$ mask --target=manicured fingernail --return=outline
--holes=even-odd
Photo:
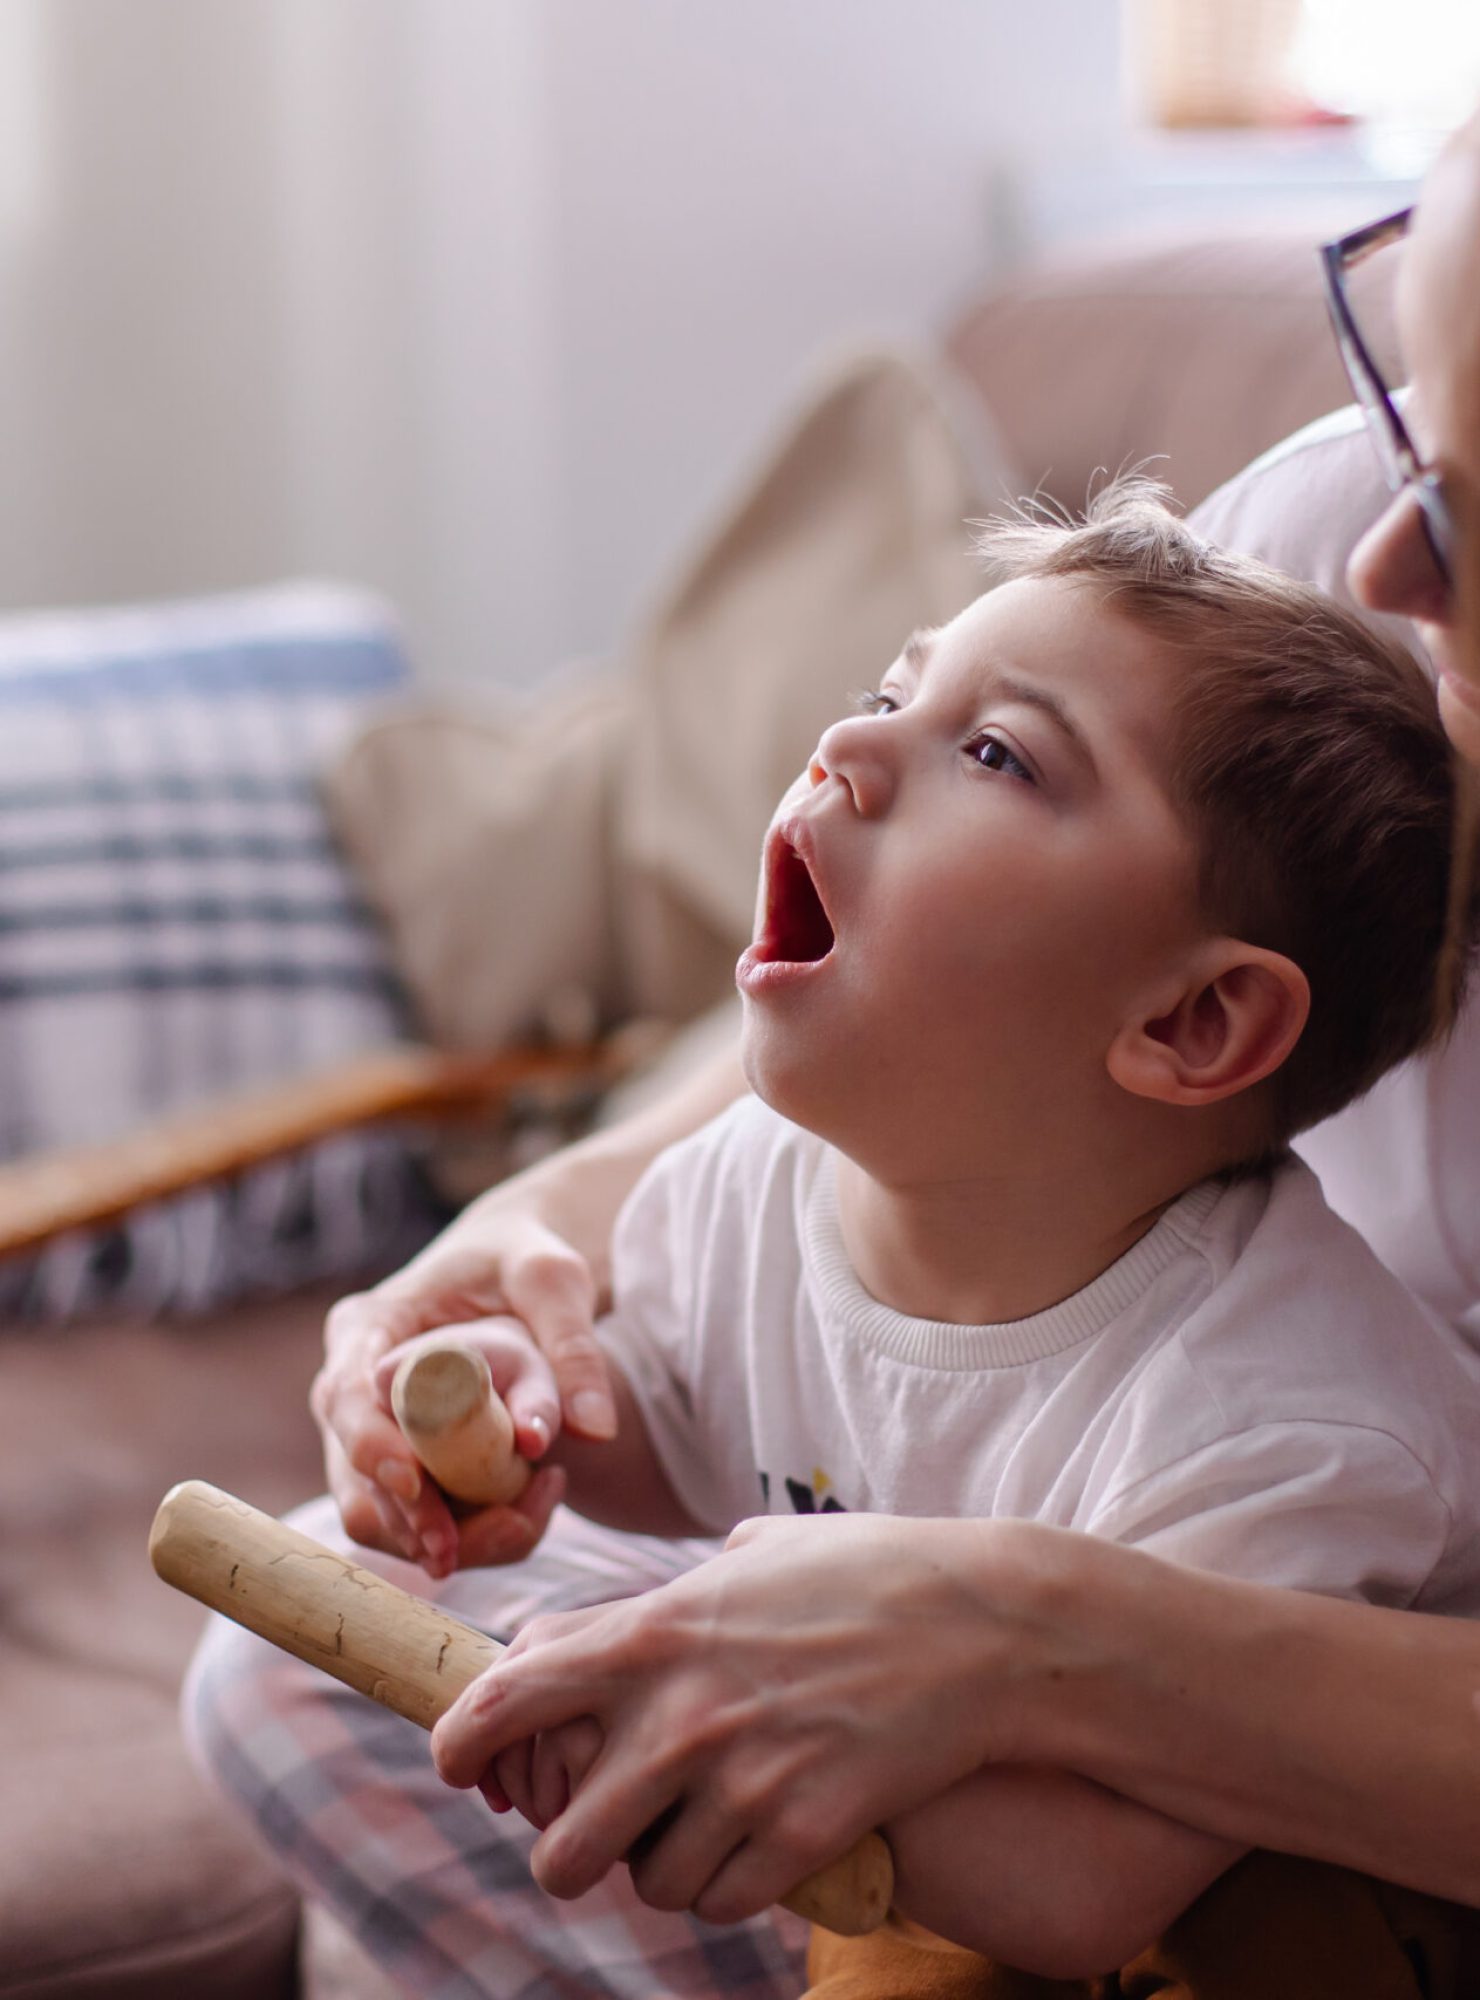
[[[615,1411],[609,1399],[599,1391],[583,1390],[574,1395],[570,1407],[572,1422],[587,1436],[604,1439],[615,1436],[617,1427]]]
[[[414,1502],[420,1495],[421,1483],[416,1466],[406,1461],[387,1458],[378,1465],[376,1475],[377,1483],[400,1499],[408,1503]]]
[[[548,1446],[552,1435],[550,1423],[542,1416],[537,1415],[527,1419],[527,1428],[534,1434],[538,1441],[538,1449],[541,1454]]]

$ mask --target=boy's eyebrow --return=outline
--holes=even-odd
[[[1011,699],[1037,709],[1054,722],[1092,775],[1098,778],[1098,769],[1088,742],[1062,698],[1056,691],[994,670],[992,677],[995,690]],[[922,676],[933,651],[937,627],[914,630],[901,648],[901,660],[917,677]]]
[[[916,629],[906,640],[901,650],[901,661],[918,676],[922,675],[928,662],[937,628],[926,627]]]
[[[1064,734],[1073,749],[1092,774],[1097,775],[1097,767],[1088,742],[1060,695],[1055,691],[1033,683],[1021,681],[1007,674],[995,673],[993,679],[997,689],[1009,698],[1033,707],[1046,714]]]

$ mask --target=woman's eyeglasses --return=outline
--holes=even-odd
[[[1439,475],[1423,463],[1388,385],[1356,321],[1348,290],[1348,275],[1368,258],[1403,239],[1414,211],[1410,208],[1373,223],[1321,248],[1325,295],[1341,356],[1356,399],[1362,408],[1387,482],[1394,493],[1411,492],[1420,511],[1420,520],[1437,571],[1447,591],[1453,588],[1456,537],[1453,516],[1445,499]]]

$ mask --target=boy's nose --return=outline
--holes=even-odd
[[[863,816],[874,816],[886,807],[892,787],[891,760],[880,738],[880,723],[873,718],[857,717],[837,721],[825,731],[808,765],[808,777],[814,789],[831,778],[845,785],[855,807]]]

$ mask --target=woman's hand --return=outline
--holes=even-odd
[[[594,1319],[609,1281],[610,1237],[621,1203],[656,1152],[697,1128],[744,1089],[735,1055],[724,1052],[658,1105],[564,1150],[484,1194],[408,1265],[373,1289],[342,1299],[327,1316],[324,1356],[309,1399],[324,1442],[327,1483],[350,1537],[365,1545],[420,1561],[439,1576],[452,1567],[515,1561],[533,1546],[555,1501],[548,1483],[533,1482],[517,1509],[486,1509],[457,1523],[419,1468],[377,1385],[376,1367],[392,1349],[421,1334],[501,1315],[522,1320],[553,1371],[564,1431],[594,1441],[615,1436],[616,1412],[610,1376],[594,1335]]]
[[[489,1366],[493,1392],[503,1401],[512,1422],[514,1451],[533,1465],[546,1454],[562,1423],[554,1372],[524,1323],[504,1316],[448,1327],[393,1348],[377,1363],[372,1380],[383,1411],[392,1412],[392,1382],[404,1360],[425,1347],[439,1345],[449,1337],[482,1354]],[[518,1562],[531,1553],[548,1526],[554,1508],[565,1494],[566,1474],[558,1467],[537,1468],[515,1500],[470,1511],[465,1505],[453,1510],[425,1472],[419,1472],[419,1511],[431,1519],[431,1528],[413,1537],[408,1523],[408,1552],[437,1580],[457,1567]]]
[[[566,1808],[549,1824],[534,1851],[535,1878],[553,1895],[579,1896],[625,1857],[640,1895],[653,1906],[729,1923],[765,1908],[883,1819],[933,1796],[986,1761],[1016,1757],[1030,1666],[1046,1652],[1029,1618],[1039,1530],[1023,1523],[942,1522],[837,1514],[750,1522],[736,1530],[723,1554],[653,1593],[607,1606],[534,1620],[436,1726],[432,1748],[442,1777],[465,1788],[515,1769],[504,1753],[585,1716],[594,1719],[587,1741],[600,1744]]]
[[[541,1831],[566,1809],[598,1755],[602,1740],[600,1728],[593,1717],[581,1717],[511,1746],[498,1756],[478,1788],[494,1811],[514,1810]]]
[[[616,1418],[607,1371],[593,1332],[598,1288],[588,1261],[547,1218],[550,1182],[536,1170],[482,1196],[410,1264],[380,1285],[336,1303],[326,1322],[324,1358],[309,1399],[324,1442],[327,1481],[350,1537],[363,1544],[418,1561],[439,1577],[454,1568],[518,1560],[537,1542],[558,1496],[559,1474],[538,1474],[516,1507],[484,1509],[455,1522],[437,1489],[425,1479],[393,1416],[378,1367],[392,1350],[421,1334],[510,1314],[522,1321],[549,1367],[553,1413],[565,1427],[592,1439],[612,1436]],[[534,1458],[538,1431],[528,1422],[519,1449]],[[554,1427],[547,1408],[542,1451]]]

